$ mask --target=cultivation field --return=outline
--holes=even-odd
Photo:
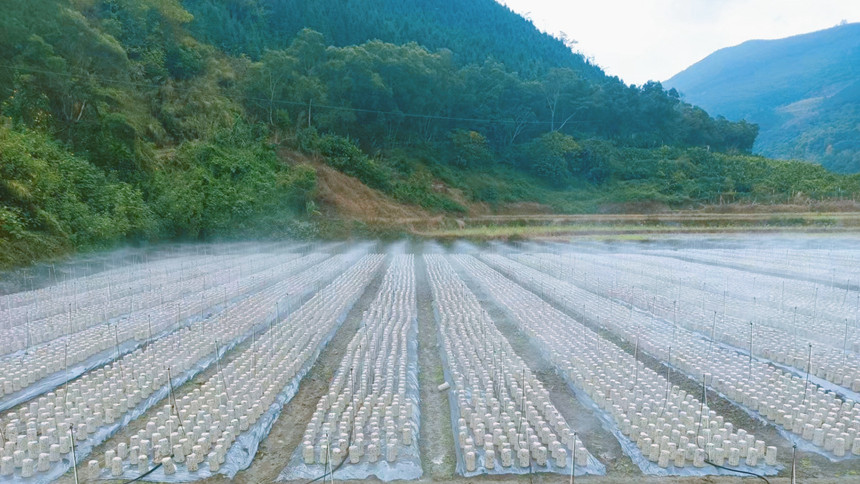
[[[0,482],[302,482],[334,480],[567,482],[581,479],[598,482],[687,482],[753,479],[857,482],[860,469],[860,240],[844,237],[747,237],[706,239],[688,237],[649,243],[615,242],[488,244],[417,242],[286,243],[185,246],[89,256],[85,268],[78,262],[29,269],[6,278],[0,298]]]

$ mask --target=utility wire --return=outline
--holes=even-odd
[[[407,113],[396,110],[389,111],[373,109],[344,106],[321,104],[314,103],[312,107],[332,110],[396,116],[410,118],[493,124],[542,125],[552,126],[558,122],[546,121],[519,121],[512,119],[475,118],[437,115],[418,113]],[[25,67],[0,64],[0,68],[19,71],[44,74],[84,80],[93,79],[108,83],[140,88],[144,87],[159,89],[166,86],[153,83],[149,83],[111,79],[96,75],[81,75],[69,73],[61,73]],[[292,106],[308,106],[308,102],[279,99],[269,99],[244,96],[245,100]],[[197,92],[197,89],[186,88],[175,86],[169,86],[173,91],[192,93]],[[572,120],[571,122],[577,124],[587,124],[588,120]]]

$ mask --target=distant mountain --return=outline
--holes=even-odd
[[[754,146],[755,152],[771,157],[804,159],[818,162],[832,170],[842,172],[860,172],[860,23],[851,23],[816,32],[775,40],[753,40],[717,51],[663,83],[681,92],[687,102],[700,106],[713,115],[722,115],[732,120],[745,119],[760,125],[760,134]]]

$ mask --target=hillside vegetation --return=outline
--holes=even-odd
[[[339,220],[345,201],[331,187],[354,185],[338,182],[326,171],[324,186],[317,183],[320,162],[361,182],[385,205],[402,204],[408,214],[464,214],[474,205],[499,209],[516,202],[537,202],[559,212],[588,212],[651,206],[685,207],[738,200],[774,201],[851,196],[860,191],[859,177],[837,176],[813,164],[773,161],[749,155],[758,126],[711,116],[656,83],[629,87],[570,51],[563,41],[541,34],[527,21],[490,0],[424,2],[240,0],[8,0],[0,24],[0,265],[11,265],[83,249],[137,241],[326,235],[343,234],[357,227]]]
[[[685,100],[733,120],[745,119],[760,126],[760,133],[753,150],[768,157],[804,159],[818,162],[835,172],[860,173],[860,30],[860,23],[842,25],[826,30],[775,40],[755,40],[717,51],[665,82],[682,93]]]

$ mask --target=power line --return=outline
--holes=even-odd
[[[491,124],[540,125],[554,125],[552,121],[519,121],[511,119],[474,118],[415,113],[406,113],[398,110],[390,111],[344,106],[320,104],[314,104],[314,108],[394,116],[408,118]],[[33,68],[0,64],[0,67],[11,70],[52,75],[82,80],[93,79],[112,84],[125,85],[132,87],[143,87],[159,89],[165,86],[159,84],[120,80],[112,79],[92,74],[88,75],[81,75],[69,73],[61,73]],[[245,96],[245,100],[292,106],[308,106],[308,102],[279,99],[270,99]],[[171,86],[172,90],[181,92],[194,93],[195,89]],[[581,124],[588,122],[584,120],[576,120],[572,122]]]

